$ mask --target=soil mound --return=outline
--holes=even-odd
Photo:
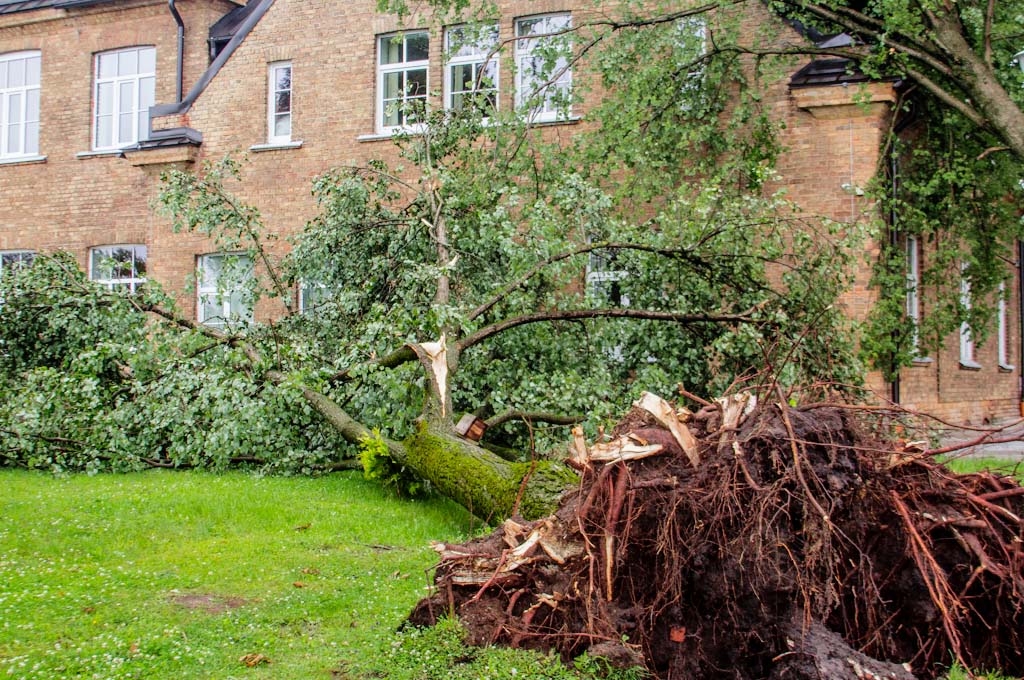
[[[434,592],[409,616],[412,623],[424,626],[453,611],[467,625],[473,642],[559,650],[567,659],[588,651],[624,665],[643,664],[658,678],[800,679],[935,678],[954,659],[971,668],[997,669],[1018,677],[1024,670],[1024,491],[1012,478],[991,474],[955,475],[912,446],[874,441],[853,411],[834,405],[799,410],[781,402],[756,406],[744,400],[723,400],[692,415],[649,406],[634,408],[608,441],[588,447],[578,436],[571,462],[581,470],[580,486],[566,496],[557,514],[535,522],[509,520],[487,537],[464,544],[441,546]]]

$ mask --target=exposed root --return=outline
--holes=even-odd
[[[935,678],[952,659],[967,667],[999,669],[1015,677],[1024,673],[1024,491],[1014,480],[990,473],[960,476],[935,463],[916,445],[881,444],[866,437],[854,411],[817,405],[809,412],[779,401],[751,412],[710,403],[686,421],[700,449],[690,456],[680,447],[679,434],[662,425],[666,409],[635,409],[611,436],[664,448],[659,455],[602,463],[575,443],[574,458],[582,462],[582,483],[555,515],[535,523],[510,523],[487,538],[444,549],[436,575],[436,594],[420,603],[410,620],[423,625],[452,610],[466,623],[473,641],[557,650],[569,658],[588,650],[644,663],[657,677],[755,679]]]

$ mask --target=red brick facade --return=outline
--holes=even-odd
[[[183,145],[99,155],[89,153],[92,145],[94,54],[109,50],[142,45],[156,47],[156,102],[175,101],[176,26],[164,0],[111,0],[68,9],[49,8],[0,14],[0,56],[25,50],[39,50],[42,65],[39,157],[21,162],[0,159],[0,251],[66,249],[76,254],[85,266],[91,246],[136,243],[148,246],[149,276],[181,294],[183,308],[192,313],[196,304],[186,285],[194,275],[197,257],[214,249],[204,238],[171,233],[167,219],[156,214],[151,206],[163,169],[231,155],[246,159],[241,195],[258,206],[269,229],[281,236],[296,232],[315,213],[309,183],[327,168],[394,156],[394,145],[374,126],[377,107],[376,37],[404,27],[430,29],[429,91],[441,91],[442,30],[424,17],[397,18],[376,13],[372,0],[264,0],[253,24],[240,30],[226,57],[210,66],[207,30],[237,4],[223,0],[181,0],[176,4],[185,22],[184,90],[191,93],[181,111],[152,119],[153,131],[187,127],[202,133],[202,145]],[[783,80],[764,95],[785,125],[779,182],[805,211],[845,222],[879,219],[876,208],[859,192],[878,171],[880,142],[891,122],[892,86],[876,83],[864,88],[835,86],[790,89]],[[995,340],[978,349],[976,371],[961,368],[956,337],[942,353],[903,371],[898,385],[901,403],[970,423],[1018,414],[1020,368],[999,368]],[[268,65],[287,60],[292,66],[292,144],[268,146]],[[585,16],[570,0],[501,0],[500,38],[512,39],[516,17],[571,11],[576,22]],[[857,282],[844,301],[852,319],[863,319],[877,295],[868,285],[870,266],[878,254],[877,244],[867,247]],[[1019,303],[1015,294],[1007,301],[1010,363],[1019,363]],[[513,87],[510,64],[501,64],[499,105],[511,106]],[[550,126],[547,134],[568,139],[586,122]],[[264,318],[281,312],[280,302],[266,302],[256,313]],[[884,397],[891,396],[890,387],[874,376],[871,382]],[[764,26],[768,16],[750,17],[750,25]]]

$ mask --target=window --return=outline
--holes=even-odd
[[[286,143],[291,141],[292,127],[292,66],[290,62],[280,62],[269,65],[268,100],[268,143]]]
[[[960,363],[962,367],[969,368],[980,368],[980,364],[976,360],[975,344],[972,331],[967,321],[965,321],[961,324],[960,333]],[[961,277],[961,303],[964,309],[965,313],[969,313],[971,306],[971,289],[969,280],[965,277]]]
[[[97,150],[116,149],[135,143],[147,137],[149,128],[149,109],[155,102],[155,69],[156,55],[154,47],[138,47],[102,53],[96,56],[95,73],[93,149]]]
[[[197,283],[198,302],[197,307],[197,318],[200,323],[217,328],[250,323],[253,321],[251,284],[253,276],[253,262],[248,256],[241,254],[218,253],[200,256],[198,260]]]
[[[39,51],[0,55],[0,159],[36,156],[39,152],[40,86],[41,74],[41,57]]]
[[[425,111],[428,89],[429,34],[425,31],[412,31],[378,38],[378,132],[386,133],[413,125],[420,121]]]
[[[998,294],[998,363],[1001,369],[1011,370],[1014,368],[1010,361],[1010,330],[1008,320],[1007,304],[1005,283],[1000,283]]]
[[[682,86],[681,101],[685,110],[689,110],[698,99],[706,91],[704,87],[705,63],[696,61],[707,53],[707,28],[706,19],[701,15],[681,18],[676,25],[677,32],[675,49],[673,53],[678,61],[677,68]]]
[[[498,42],[498,27],[495,23],[482,26],[458,26],[447,29],[445,50],[448,61],[445,73],[446,108],[459,110],[468,105],[478,106],[485,116],[498,108],[498,60],[496,54]]]
[[[529,110],[530,119],[538,121],[556,120],[568,112],[572,80],[570,64],[571,48],[568,37],[563,33],[571,27],[570,14],[559,14],[516,20],[516,108]]]
[[[1,276],[28,266],[32,263],[35,257],[35,252],[28,250],[13,250],[11,251],[0,251],[0,276]]]
[[[135,293],[146,280],[147,247],[143,245],[114,245],[92,248],[90,252],[89,273],[90,279],[112,290]]]
[[[586,278],[591,294],[602,303],[608,303],[616,307],[630,307],[630,302],[628,294],[622,292],[620,282],[628,277],[628,271],[616,266],[617,255],[615,251],[594,251],[590,253]]]
[[[908,236],[906,240],[906,291],[905,314],[912,326],[912,333],[911,342],[914,355],[918,355],[919,341],[919,328],[921,319],[920,312],[920,298],[919,294],[920,274],[919,243],[916,237]]]
[[[329,289],[323,283],[313,282],[301,282],[299,288],[299,309],[300,313],[314,313],[331,298]]]

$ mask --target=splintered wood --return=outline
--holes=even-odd
[[[578,470],[590,469],[592,462],[609,463],[637,460],[660,454],[664,451],[664,446],[650,443],[635,433],[628,433],[606,442],[598,442],[588,447],[582,429],[577,426],[572,429],[573,441],[567,463]],[[701,462],[698,442],[684,421],[691,415],[685,409],[679,411],[664,399],[650,392],[642,392],[640,399],[634,402],[633,406],[649,414],[663,427],[669,431],[693,467],[698,468]],[[753,411],[757,403],[756,397],[747,392],[717,400],[723,414],[720,441],[724,442],[735,430],[745,417]]]

